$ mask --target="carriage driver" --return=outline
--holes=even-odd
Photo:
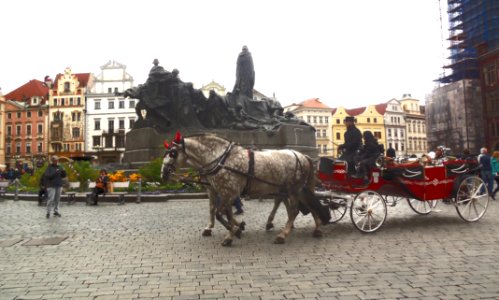
[[[344,120],[345,125],[347,126],[347,130],[344,134],[345,143],[339,146],[338,149],[340,152],[343,151],[339,159],[347,161],[348,165],[348,173],[351,174],[355,171],[354,159],[356,155],[362,144],[362,134],[360,130],[355,126],[355,118],[351,116],[347,116]]]

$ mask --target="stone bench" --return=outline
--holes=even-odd
[[[105,200],[106,195],[111,196],[116,195],[114,196],[118,196],[119,203],[120,205],[125,204],[125,195],[129,194],[127,193],[129,192],[116,192],[115,193],[114,188],[128,188],[130,183],[130,181],[127,181],[123,182],[110,182],[111,185],[112,183],[112,188],[107,190],[109,191],[101,195]],[[90,192],[86,194],[86,203],[89,204],[91,199],[90,198],[92,193]],[[89,189],[91,189],[95,188],[96,183],[95,182],[91,182],[90,184],[89,182]]]
[[[10,182],[6,180],[2,180],[1,182],[0,180],[0,197],[3,198],[4,198],[7,192],[7,188],[10,184]]]
[[[77,191],[80,187],[80,182],[69,182],[69,185],[67,189],[65,189],[64,193],[67,197],[68,201],[68,204],[72,204],[75,203],[76,199],[76,195]]]

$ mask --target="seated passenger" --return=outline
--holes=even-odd
[[[371,131],[364,131],[363,136],[364,140],[364,144],[359,154],[358,166],[357,170],[356,177],[363,178],[366,183],[369,181],[367,176],[368,172],[371,168],[375,166],[376,159],[383,153],[383,146],[379,144],[377,140],[374,136]]]

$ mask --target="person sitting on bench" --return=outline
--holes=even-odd
[[[107,171],[104,169],[102,169],[99,176],[96,181],[96,184],[91,195],[91,198],[93,201],[92,205],[98,205],[98,195],[101,194],[107,193],[108,189],[108,186],[109,178],[107,175]]]

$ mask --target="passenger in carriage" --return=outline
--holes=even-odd
[[[339,146],[338,150],[342,153],[338,159],[347,161],[348,165],[348,173],[353,173],[355,169],[354,162],[355,157],[358,151],[362,145],[362,134],[360,130],[355,126],[355,117],[348,116],[344,118],[344,122],[347,127],[347,129],[344,135],[345,143]]]
[[[376,138],[371,131],[364,131],[363,136],[364,140],[364,144],[361,149],[359,155],[359,159],[357,171],[356,176],[358,178],[363,178],[365,183],[369,182],[368,174],[371,169],[375,166],[376,159],[384,152],[383,145],[379,144]]]

